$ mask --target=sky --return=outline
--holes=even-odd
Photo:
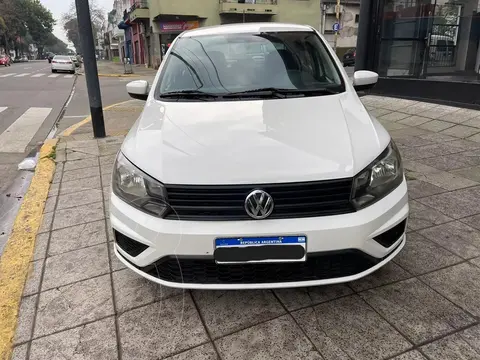
[[[53,16],[57,23],[54,27],[54,35],[66,43],[68,43],[61,21],[62,14],[68,11],[72,2],[73,4],[75,0],[40,0],[43,5],[52,12]],[[94,0],[100,7],[104,8],[106,13],[112,9],[113,5],[113,0]]]

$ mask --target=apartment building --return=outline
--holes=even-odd
[[[329,43],[333,46],[335,37],[334,24],[338,21],[340,29],[337,36],[337,52],[339,55],[343,55],[343,51],[356,46],[358,30],[360,7],[360,0],[341,0],[339,8],[339,21],[336,17],[336,0],[322,0],[322,17],[320,31]]]
[[[119,26],[125,29],[125,53],[130,53],[134,63],[144,64],[154,67],[158,67],[169,45],[183,31],[204,26],[248,22],[281,22],[306,24],[323,31],[330,41],[331,35],[328,31],[332,28],[330,11],[333,0],[122,0],[128,2],[129,7],[124,10],[125,14]],[[344,6],[341,13],[342,27],[337,45],[341,47],[351,47],[355,46],[358,21],[359,0],[350,0],[349,6]]]

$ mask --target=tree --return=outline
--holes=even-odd
[[[80,45],[80,40],[78,30],[77,18],[76,11],[75,2],[72,2],[70,8],[68,12],[62,15],[62,21],[64,29],[66,33],[67,38],[73,43],[75,48],[76,48],[77,52],[81,52]],[[106,17],[105,16],[105,11],[102,7],[98,6],[95,0],[90,0],[89,3],[93,34],[96,40],[98,34],[103,30]]]
[[[40,2],[39,0],[31,0],[27,2],[28,10],[28,30],[32,38],[34,43],[37,45],[39,58],[41,58],[43,54],[43,49],[49,37],[52,32],[55,21],[50,11],[45,8]]]
[[[78,28],[78,24],[76,19],[70,19],[64,23],[64,29],[66,32],[67,39],[71,42],[72,42],[75,48],[77,53],[81,53],[81,47],[79,33]]]
[[[70,51],[65,43],[52,34],[49,34],[49,36],[45,45],[44,51],[46,52],[50,52],[56,54],[68,54]]]
[[[48,36],[52,31],[55,22],[51,13],[41,4],[39,0],[0,0],[0,12],[2,20],[0,24],[0,43],[4,48],[6,52],[13,48],[16,52],[21,51],[28,48],[30,44],[35,44],[39,50],[40,56],[45,42]]]

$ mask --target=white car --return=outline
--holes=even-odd
[[[70,56],[56,55],[52,58],[51,65],[51,69],[52,73],[56,73],[59,71],[64,71],[69,72],[73,74],[75,73],[75,65]]]
[[[355,90],[373,87],[379,75],[368,71],[356,71],[352,84],[333,50],[316,30],[307,26],[273,23],[257,23],[208,27],[184,32],[171,45],[152,85],[140,80],[128,84],[127,89],[132,97],[147,100],[143,112],[125,139],[114,166],[110,207],[110,218],[115,238],[115,253],[127,267],[148,279],[169,287],[208,289],[282,288],[331,284],[355,280],[372,273],[394,258],[404,246],[406,225],[409,208],[406,182],[399,152],[387,131],[366,111]],[[267,52],[262,63],[248,57],[250,45],[259,43]],[[229,62],[225,56],[234,45],[237,61]]]

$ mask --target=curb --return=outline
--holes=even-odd
[[[99,73],[98,76],[101,77],[134,77],[140,77],[140,75],[134,74],[105,74]]]
[[[77,123],[72,125],[63,131],[57,136],[59,137],[67,137],[71,135],[77,129],[91,121],[91,116],[87,116],[87,117]],[[109,109],[114,107],[125,103],[132,100],[128,100],[124,101],[107,106],[102,109],[104,111],[109,110]]]
[[[39,160],[31,183],[15,220],[12,232],[7,242],[2,256],[0,260],[0,359],[10,359],[20,303],[34,248],[37,232],[42,220],[44,207],[55,170],[55,162],[49,156],[58,142],[57,138],[45,141],[40,150]]]

